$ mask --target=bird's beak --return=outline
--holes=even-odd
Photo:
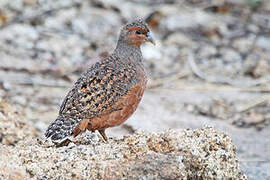
[[[147,41],[153,44],[154,45],[156,45],[155,41],[154,40],[154,39],[150,33],[151,32],[147,32],[146,37],[146,41]]]

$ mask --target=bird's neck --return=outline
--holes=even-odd
[[[118,41],[117,45],[114,51],[114,54],[118,56],[121,59],[126,60],[130,59],[128,60],[134,61],[134,63],[142,63],[142,58],[143,60],[142,53],[140,47],[141,46],[134,46],[127,43],[126,42]]]

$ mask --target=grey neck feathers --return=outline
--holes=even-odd
[[[136,47],[131,45],[124,41],[118,40],[118,42],[113,54],[117,55],[119,58],[125,61],[129,61],[129,60],[137,64],[137,63],[141,64],[143,59],[142,54],[140,47]]]

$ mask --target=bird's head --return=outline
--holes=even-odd
[[[146,42],[149,42],[155,45],[154,39],[150,33],[149,29],[144,21],[140,19],[138,19],[131,23],[126,24],[122,29],[120,34],[119,41],[123,41],[128,44],[133,46],[138,47],[142,44]]]

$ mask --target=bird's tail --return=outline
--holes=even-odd
[[[51,123],[45,133],[45,137],[47,138],[51,138],[51,140],[56,141],[61,141],[66,138],[72,135],[72,133],[74,129],[78,124],[80,121],[80,120],[76,118],[66,117],[59,115],[55,121]]]

